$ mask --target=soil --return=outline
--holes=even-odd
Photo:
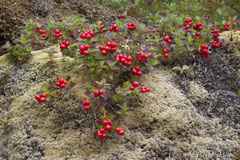
[[[239,87],[239,80],[233,78],[239,69],[239,64],[231,62],[231,59],[235,59],[238,54],[222,50],[218,53],[213,54],[222,57],[211,62],[195,61],[188,64],[191,68],[186,75],[178,75],[172,72],[170,68],[161,66],[158,71],[154,71],[141,77],[140,83],[151,88],[151,92],[147,94],[143,94],[136,102],[131,105],[129,115],[122,124],[126,134],[117,141],[112,138],[102,141],[97,140],[95,133],[96,129],[96,119],[99,116],[92,112],[86,113],[80,105],[81,100],[85,98],[84,91],[89,85],[87,82],[83,83],[81,79],[81,75],[75,78],[75,74],[70,72],[72,58],[62,60],[60,51],[57,49],[58,53],[54,55],[54,61],[50,67],[48,61],[48,55],[42,50],[38,51],[34,51],[30,62],[20,67],[10,65],[6,59],[6,55],[0,57],[0,71],[10,69],[9,77],[0,89],[0,116],[7,114],[11,117],[10,122],[15,127],[8,131],[0,131],[0,159],[19,160],[23,160],[27,159],[32,160],[50,160],[109,159],[177,159],[233,159],[233,154],[239,147],[239,137],[240,132],[239,121],[239,111],[240,103],[236,92]],[[53,84],[57,77],[66,76],[66,72],[70,74],[74,79],[76,86],[51,104],[38,104],[34,99],[34,95],[40,90],[41,86],[48,84]],[[228,60],[223,62],[224,57]]]

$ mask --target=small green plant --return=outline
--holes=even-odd
[[[189,69],[190,68],[186,65],[183,65],[182,69],[181,67],[177,67],[177,66],[172,68],[172,70],[176,72],[181,75],[184,74],[186,74]]]
[[[4,129],[2,130],[6,131],[10,129],[13,128],[13,124],[12,126],[9,121],[10,119],[10,117],[8,116],[4,116],[4,118],[0,119],[0,124],[1,128],[0,129]]]

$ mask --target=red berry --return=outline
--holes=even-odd
[[[137,74],[139,76],[143,75],[142,74],[142,71],[138,71]]]
[[[139,85],[140,84],[136,81],[134,81],[133,84],[134,87],[138,87]]]
[[[129,88],[130,90],[134,90],[136,88],[134,86],[130,86]]]
[[[132,68],[132,73],[135,74],[137,74],[138,71],[134,68],[133,70]]]
[[[82,103],[85,107],[86,103],[84,100]]]
[[[59,78],[57,81],[60,83],[63,83],[64,81],[64,79],[63,78]]]
[[[47,96],[47,94],[45,93],[40,94],[42,95],[42,97],[46,98]]]
[[[165,55],[167,53],[167,49],[163,49],[162,53],[163,52]]]
[[[119,126],[118,128],[117,126],[115,129],[115,132],[119,132],[120,130]]]
[[[141,92],[144,93],[146,92],[146,89],[142,88],[144,89],[141,89]]]
[[[110,130],[111,128],[111,126],[110,125],[106,125],[105,130]]]
[[[111,28],[110,26],[109,31],[112,32],[113,30],[112,26]]]
[[[197,36],[199,37],[201,34],[200,32],[197,32],[196,35]]]
[[[85,107],[84,105],[84,109],[87,111],[91,109],[90,108],[87,104]]]
[[[111,47],[112,43],[108,41],[106,44],[107,46]]]
[[[170,38],[167,42],[168,43],[170,44],[171,42]],[[190,30],[190,32],[191,32],[191,31]]]
[[[68,46],[70,45],[70,42],[68,41],[66,41],[65,45]]]
[[[147,87],[145,90],[147,91],[145,92],[150,92],[150,88]]]
[[[103,119],[102,124],[106,126],[108,123],[108,121],[107,120],[104,120]]]
[[[138,58],[139,62],[143,62],[144,59],[141,57]]]
[[[168,54],[167,53],[163,55],[165,56],[163,57],[168,58]]]
[[[120,18],[125,18],[125,15],[120,15]]]
[[[84,46],[80,45],[79,47],[80,48],[78,49],[83,51],[84,50]]]
[[[135,67],[136,71],[139,71],[141,69],[137,66]]]
[[[105,132],[105,130],[106,129],[102,128],[100,130],[101,133]]]
[[[100,132],[97,133],[98,137],[102,137],[102,133]]]
[[[46,98],[42,97],[40,98],[40,102],[46,102]]]
[[[114,52],[116,51],[116,48],[111,48],[111,51]]]
[[[97,97],[99,95],[99,91],[94,91],[94,97]]]
[[[92,37],[89,33],[86,37],[86,38],[90,40]]]
[[[84,50],[83,54],[87,56],[88,55],[91,53],[87,50]]]
[[[54,32],[57,34],[61,33],[60,32],[57,28]]]
[[[62,83],[60,86],[60,88],[65,88],[65,84]]]
[[[86,44],[83,46],[85,50],[89,49],[91,47],[87,44]]]
[[[111,51],[113,49],[111,47],[107,46],[105,48],[106,51]]]
[[[98,136],[99,140],[103,140],[102,133],[101,136]]]
[[[104,92],[101,88],[99,91],[99,94],[104,94]]]
[[[105,50],[105,47],[101,45],[100,47],[99,45],[99,50]]]
[[[145,54],[143,58],[148,59],[148,55]]]
[[[43,34],[42,36],[43,38],[46,37],[46,34]]]
[[[102,53],[102,55],[106,55],[107,54],[106,50],[104,50],[100,53]]]
[[[122,130],[121,130],[118,132],[120,136],[124,135],[124,131]]]
[[[145,89],[145,86],[141,86],[140,89]]]
[[[90,103],[89,99],[86,99],[85,101],[85,105],[89,105]]]
[[[105,138],[108,136],[106,134],[102,134],[102,137]]]
[[[117,24],[113,24],[112,28],[115,29],[117,28]]]
[[[62,18],[59,18],[59,22],[62,22]]]
[[[168,41],[169,40],[169,36],[164,36],[164,41]]]
[[[58,82],[56,82],[56,86],[60,86],[60,83]]]
[[[132,61],[132,57],[130,56],[128,56],[127,59],[128,61]]]
[[[119,31],[117,27],[114,31],[114,32],[118,32]]]
[[[112,124],[113,124],[111,120],[106,121],[108,122],[108,125],[112,126]]]
[[[41,99],[41,96],[40,95],[36,95],[35,98],[37,100]]]

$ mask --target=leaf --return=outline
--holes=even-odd
[[[51,97],[48,93],[46,99],[48,101],[52,100],[51,99]]]
[[[125,85],[123,86],[125,90],[128,90],[131,85],[129,81],[127,81],[123,84]]]
[[[127,102],[124,102],[122,107],[122,111],[123,109],[124,111],[128,109],[127,106]]]
[[[43,86],[41,90],[41,92],[48,94],[49,92],[49,90],[47,86]]]
[[[158,64],[159,62],[158,63],[157,59],[150,59],[149,61],[149,65],[152,66],[154,66]]]
[[[182,69],[178,67],[173,67],[172,70],[175,71],[180,71]]]
[[[183,72],[184,71],[189,70],[189,66],[185,65],[182,67]]]

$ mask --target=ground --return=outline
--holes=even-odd
[[[8,132],[1,132],[0,145],[1,143],[0,159],[21,160],[27,159],[36,160],[40,159],[44,160],[79,159],[165,159],[169,157],[174,159],[207,158],[233,159],[233,152],[238,149],[239,131],[239,98],[236,93],[236,87],[240,85],[238,80],[227,81],[228,77],[221,79],[224,75],[219,72],[215,73],[215,81],[208,76],[204,75],[206,73],[198,69],[206,67],[207,63],[196,62],[199,67],[195,67],[192,65],[188,74],[183,76],[173,73],[169,67],[161,66],[158,70],[145,75],[141,78],[141,83],[151,88],[151,93],[142,95],[136,102],[130,106],[130,115],[125,120],[123,124],[126,135],[117,142],[113,139],[108,139],[104,142],[97,140],[95,133],[95,121],[93,112],[87,113],[80,107],[80,102],[84,97],[84,90],[90,84],[82,83],[81,77],[74,79],[77,85],[60,99],[49,105],[36,103],[34,96],[44,84],[53,84],[56,78],[61,76],[68,72],[71,65],[71,59],[62,60],[59,50],[55,56],[53,65],[49,66],[47,54],[42,50],[33,52],[32,60],[27,64],[20,67],[10,65],[6,60],[6,55],[0,57],[0,69],[4,70],[8,68],[12,71],[4,85],[1,89],[1,99],[0,103],[1,109],[1,113],[5,113],[12,117],[9,121],[13,124],[14,128]],[[222,68],[217,60],[211,63],[216,70]],[[226,61],[227,65],[237,70],[236,66],[230,64]],[[234,56],[240,56],[236,53],[230,53]],[[224,81],[216,81],[217,77]],[[223,57],[224,53],[219,54]],[[214,69],[210,67],[209,70]],[[236,73],[231,71],[232,74]]]

